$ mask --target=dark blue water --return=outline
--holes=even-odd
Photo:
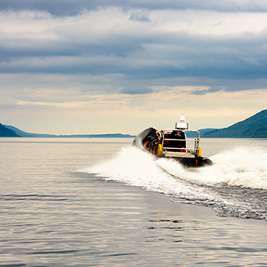
[[[185,170],[175,163],[163,161],[153,162],[150,157],[132,149],[130,139],[82,139],[0,138],[0,266],[197,266],[266,266],[267,258],[266,192],[265,184],[266,180],[265,154],[257,149],[251,152],[250,147],[244,147],[244,140],[236,140],[237,146],[231,154],[231,160],[222,162],[226,152],[222,151],[228,146],[225,140],[202,140],[202,151],[212,157],[217,164],[211,168],[194,171]],[[249,160],[251,165],[246,164],[246,160],[238,160],[238,152],[262,162]],[[254,140],[254,147],[266,147],[266,140]]]

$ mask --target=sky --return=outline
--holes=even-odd
[[[181,113],[185,115],[189,126],[194,129],[213,128],[223,128],[245,119],[266,108],[267,104],[267,0],[222,0],[218,1],[202,0],[128,0],[64,0],[60,1],[48,0],[0,0],[0,123],[17,127],[28,132],[58,134],[89,134],[114,133],[137,134],[144,129],[151,126],[158,129],[173,128]]]

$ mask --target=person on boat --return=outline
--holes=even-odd
[[[174,131],[165,134],[164,137],[164,145],[163,143],[164,148],[168,151],[177,152],[185,152],[186,148],[186,140],[184,132],[175,130],[172,130]],[[171,140],[168,140],[169,139]]]

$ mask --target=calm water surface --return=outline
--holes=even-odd
[[[6,138],[5,138],[0,139],[0,266],[198,266],[267,266],[267,228],[266,219],[267,187],[267,140],[201,139],[203,154],[212,158],[214,166],[198,170],[187,170],[175,162],[164,160],[156,160],[149,155],[131,147],[131,139]]]

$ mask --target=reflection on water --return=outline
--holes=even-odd
[[[69,140],[55,139],[8,139],[0,138],[0,202],[1,208],[0,233],[0,266],[149,266],[192,266],[200,264],[207,266],[266,266],[266,221],[261,221],[217,216],[212,209],[172,202],[173,195],[150,192],[143,187],[130,186],[88,173],[76,172],[81,169],[93,167],[100,162],[104,163],[115,157],[122,147],[131,145],[131,139],[116,140],[74,139]],[[153,184],[153,180],[148,181]]]

